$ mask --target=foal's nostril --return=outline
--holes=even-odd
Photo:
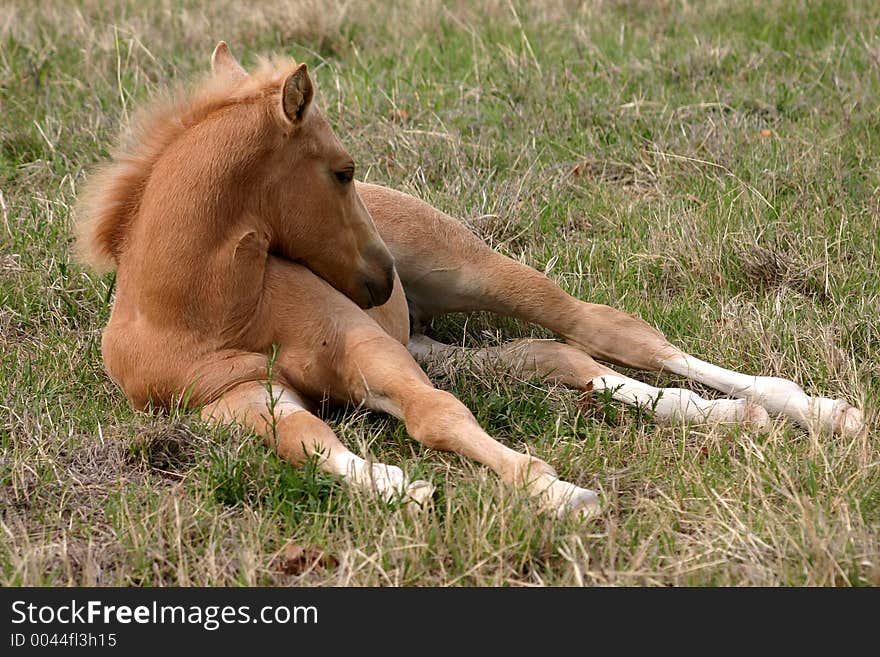
[[[394,276],[394,271],[393,266],[380,278],[370,278],[364,279],[363,284],[369,298],[370,304],[368,307],[373,307],[382,305],[387,302],[390,297],[393,290]]]

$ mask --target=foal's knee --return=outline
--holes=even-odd
[[[420,442],[431,448],[446,451],[460,451],[460,443],[463,437],[463,429],[479,429],[479,425],[469,410],[449,392],[432,388],[426,388],[412,394],[407,401],[404,412],[407,431]]]

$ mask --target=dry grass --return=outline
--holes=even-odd
[[[880,373],[880,284],[877,277],[880,224],[880,14],[871,2],[497,2],[191,2],[7,2],[0,11],[0,584],[177,585],[874,585],[880,583],[880,456],[876,436]],[[112,278],[86,274],[70,257],[71,211],[77,187],[139,103],[167,85],[200,75],[217,40],[223,38],[250,64],[258,54],[283,51],[311,64],[321,101],[366,178],[412,192],[458,216],[504,253],[546,271],[574,295],[639,313],[687,350],[725,366],[795,378],[812,391],[844,397],[865,408],[871,431],[850,440],[810,434],[782,421],[766,432],[699,426],[662,426],[614,403],[473,367],[432,369],[431,377],[473,409],[482,425],[508,445],[532,450],[556,466],[564,478],[602,491],[604,515],[589,525],[544,515],[480,467],[457,456],[423,451],[394,420],[352,409],[332,411],[327,419],[348,445],[436,484],[434,508],[419,514],[361,497],[312,468],[290,469],[243,431],[207,429],[190,416],[134,414],[102,372],[99,344],[112,296]],[[479,314],[434,321],[433,336],[465,345],[498,343],[513,335],[544,335],[533,328]],[[319,556],[283,566],[290,541]]]

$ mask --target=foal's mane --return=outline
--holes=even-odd
[[[210,75],[192,90],[161,95],[135,116],[130,125],[121,135],[111,161],[92,174],[78,195],[75,212],[76,232],[75,251],[78,259],[98,272],[112,271],[117,266],[132,221],[139,211],[143,194],[155,164],[170,145],[189,129],[215,112],[235,104],[250,102],[280,93],[280,85],[287,74],[295,68],[296,63],[288,59],[261,60],[256,71],[245,77]]]

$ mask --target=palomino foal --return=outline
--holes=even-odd
[[[211,421],[244,423],[293,464],[316,454],[321,467],[379,495],[427,500],[433,488],[425,481],[407,482],[399,467],[368,462],[348,450],[313,410],[320,399],[361,404],[402,418],[410,435],[430,447],[459,452],[489,466],[506,482],[523,488],[551,510],[592,512],[599,506],[596,493],[560,480],[547,463],[502,445],[482,430],[466,407],[449,393],[435,389],[413,358],[450,358],[456,349],[410,333],[410,316],[418,327],[432,316],[447,312],[487,310],[547,326],[567,341],[524,340],[474,353],[479,360],[501,360],[514,370],[585,390],[606,390],[625,403],[648,407],[660,418],[766,424],[769,413],[787,415],[800,424],[831,432],[856,433],[864,427],[860,411],[841,400],[808,396],[791,380],[743,375],[707,363],[676,349],[644,321],[608,307],[576,301],[539,272],[495,253],[458,222],[417,199],[383,187],[353,182],[354,165],[313,100],[313,87],[304,64],[266,62],[249,75],[220,42],[212,56],[213,75],[183,102],[148,111],[135,133],[132,146],[89,180],[78,207],[81,257],[97,268],[117,268],[116,299],[101,345],[107,371],[135,407],[168,406],[184,396]],[[598,364],[593,357],[645,370],[669,370],[720,389],[738,399],[705,400],[686,390],[654,388]]]

